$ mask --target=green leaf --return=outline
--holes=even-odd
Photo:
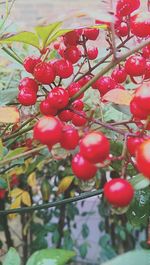
[[[16,34],[10,35],[5,35],[0,39],[0,43],[4,44],[5,43],[19,42],[31,45],[37,48],[39,48],[39,41],[37,35],[35,33],[27,31],[24,31]]]
[[[112,104],[113,108],[114,108],[119,111],[127,115],[131,115],[130,109],[129,106],[114,104]]]
[[[81,232],[84,239],[88,237],[89,233],[89,226],[88,228],[87,224],[83,224],[82,227],[82,231]]]
[[[2,158],[3,154],[3,150],[4,148],[1,138],[0,139],[0,160]]]
[[[64,265],[72,258],[76,255],[74,251],[69,251],[61,249],[45,249],[38,251],[33,254],[28,260],[26,265],[46,265],[51,264],[60,265]],[[15,265],[17,265],[16,263]]]
[[[87,254],[88,250],[88,244],[86,242],[82,244],[79,246],[79,251],[82,258],[85,258]]]
[[[46,46],[47,46],[54,41],[59,37],[72,30],[70,29],[61,29],[58,31],[50,37],[46,44]]]
[[[8,159],[20,154],[22,154],[25,150],[26,152],[26,147],[20,147],[16,149],[8,152],[8,153],[5,157],[5,159]]]
[[[103,265],[134,265],[148,265],[150,261],[150,251],[148,250],[133,250],[135,251],[130,251],[124,254],[120,255],[113,259],[107,262],[102,264]]]
[[[139,174],[137,175],[128,181],[133,185],[133,186],[135,190],[138,190],[143,189],[150,185],[150,180],[146,178],[141,174]]]
[[[104,248],[107,246],[110,240],[110,235],[108,234],[106,234],[102,236],[99,241],[100,246]]]
[[[0,91],[1,95],[0,100],[0,106],[3,106],[7,104],[8,103],[9,103],[14,99],[15,99],[18,93],[18,88],[10,88],[12,89],[8,89]]]
[[[14,248],[10,248],[7,254],[6,255],[3,265],[20,265],[21,263],[20,258],[17,252]]]
[[[7,189],[8,186],[6,180],[4,178],[0,177],[0,189]]]

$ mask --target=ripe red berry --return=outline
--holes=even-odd
[[[23,65],[26,71],[32,74],[33,74],[35,66],[41,62],[41,59],[38,57],[33,55],[33,56],[26,57],[24,60]]]
[[[50,63],[45,62],[41,62],[41,63],[35,66],[34,71],[34,76],[37,81],[43,84],[49,84],[53,82],[55,78],[55,74],[53,68]]]
[[[81,87],[85,85],[86,84],[91,80],[92,76],[88,75],[80,79],[77,83],[79,83],[79,84]]]
[[[133,137],[131,136],[127,138],[127,148],[131,156],[135,156],[137,148],[139,145],[141,143],[145,140],[143,139],[145,138],[141,137],[136,136],[138,137]]]
[[[150,60],[146,60],[146,67],[144,76],[144,80],[146,80],[150,78]]]
[[[57,109],[61,109],[66,107],[69,101],[69,95],[67,90],[61,87],[57,87],[53,88],[49,93],[47,99],[49,102],[52,108],[53,107]]]
[[[136,97],[135,97],[131,100],[130,105],[130,110],[133,115],[135,119],[139,119],[141,120],[146,119],[148,115],[147,112],[146,112],[140,108],[140,106],[137,100],[136,101]]]
[[[138,146],[136,152],[136,164],[138,168],[139,171],[146,177],[150,179],[150,139],[147,139]]]
[[[87,121],[86,117],[86,113],[84,111],[80,111],[80,114],[73,114],[72,121],[72,123],[76,126],[81,127],[79,126],[84,126],[85,125]],[[81,116],[82,115],[84,116]]]
[[[92,132],[90,133],[89,133],[85,136],[83,138],[80,142],[80,151],[84,158],[91,162],[92,163],[97,163],[102,162],[108,157],[110,150],[110,145],[108,140],[104,134],[100,132]]]
[[[150,34],[150,19],[149,12],[143,12],[139,13],[140,14],[134,16],[131,21],[131,31],[135,36],[144,38],[149,36]]]
[[[120,21],[116,21],[115,26],[115,32],[118,37],[124,37],[128,35],[128,30],[129,32],[128,26],[126,22],[122,21],[118,20]]]
[[[119,0],[117,1],[116,12],[117,16],[121,17],[126,16],[130,14],[134,11],[140,7],[140,0]]]
[[[86,38],[90,40],[96,40],[98,38],[99,34],[99,29],[93,28],[87,28],[83,30],[83,33]]]
[[[119,66],[115,68],[112,73],[111,76],[117,83],[121,83],[125,82],[126,78],[127,78],[127,74],[125,68],[123,66]]]
[[[109,91],[115,88],[116,87],[116,83],[111,77],[105,76],[103,76],[99,78],[92,86],[94,89],[98,89],[102,96],[108,92]]]
[[[134,190],[132,186],[127,180],[118,178],[114,178],[105,184],[104,189],[104,195],[107,201],[115,207],[125,207],[129,205],[133,198],[134,194]]]
[[[88,47],[87,51],[87,55],[89,60],[93,60],[97,58],[98,54],[98,48],[93,46],[89,47]]]
[[[73,109],[81,111],[79,110],[83,110],[84,106],[84,103],[79,99],[78,99],[74,101],[71,106]]]
[[[146,111],[148,116],[150,113],[150,92],[149,83],[145,83],[138,88],[137,89],[135,94],[136,100],[137,105],[138,105],[145,113]]]
[[[40,104],[40,111],[43,115],[50,116],[55,116],[57,113],[57,109],[52,107],[47,99],[43,100]]]
[[[71,150],[75,149],[78,144],[79,140],[79,136],[78,132],[73,126],[69,125],[65,126],[64,126],[62,130],[62,136],[60,140],[60,143],[63,148],[67,150]]]
[[[71,121],[73,116],[73,113],[69,110],[64,110],[60,112],[58,116],[59,117],[61,121],[66,122]]]
[[[79,83],[78,82],[74,82],[70,84],[67,89],[68,89],[69,97],[73,97],[76,93],[80,91],[81,87]],[[83,93],[77,98],[80,99],[84,96],[84,93]]]
[[[19,103],[25,106],[30,106],[35,104],[37,99],[37,95],[36,95],[35,91],[30,88],[26,87],[27,88],[23,88],[19,91],[18,95],[18,99]]]
[[[142,50],[142,55],[145,59],[149,59],[150,57],[150,45],[145,46]]]
[[[84,181],[86,181],[92,178],[96,175],[97,170],[96,166],[89,162],[85,159],[84,158],[80,153],[78,153],[73,157],[71,165],[73,173],[80,179]]]
[[[79,49],[75,46],[71,46],[67,48],[64,53],[66,59],[72,63],[73,64],[77,63],[81,56],[81,53]]]
[[[72,46],[77,45],[78,41],[79,41],[79,37],[80,37],[77,31],[73,30],[75,31],[71,31],[65,34],[63,40],[64,38],[64,42],[66,46]]]
[[[54,64],[54,68],[57,76],[61,77],[62,78],[66,78],[70,77],[73,73],[73,68],[72,63],[64,59],[59,59],[61,60],[57,60]]]
[[[19,88],[18,86],[19,90],[20,90],[27,87],[28,88],[30,88],[35,91],[36,94],[38,90],[38,86],[37,82],[33,79],[28,77],[24,77],[26,78],[21,79],[19,83]]]
[[[61,138],[62,130],[62,125],[60,121],[55,117],[51,116],[44,116],[35,124],[34,129],[34,139],[38,140],[43,144],[49,145],[53,145],[59,142]]]
[[[131,76],[140,76],[144,74],[146,66],[146,62],[145,58],[139,55],[133,55],[131,56],[126,60],[125,67],[126,72]]]

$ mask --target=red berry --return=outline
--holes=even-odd
[[[68,89],[69,97],[73,97],[76,93],[80,91],[81,87],[79,83],[78,82],[76,83],[74,82],[70,84],[67,89]],[[84,93],[83,93],[77,98],[80,99],[84,96]]]
[[[127,138],[127,148],[131,156],[135,156],[137,148],[141,142],[142,143],[144,140],[144,138],[142,137],[137,137],[139,136],[135,137],[131,137],[133,136]]]
[[[99,78],[92,86],[94,89],[98,89],[102,96],[105,94],[109,91],[115,88],[116,88],[116,83],[111,77],[105,76],[103,76]]]
[[[150,139],[147,139],[138,146],[136,152],[136,164],[139,170],[144,176],[149,178],[150,180]]]
[[[150,34],[150,17],[149,12],[142,12],[137,15],[135,15],[131,21],[131,31],[135,36],[144,38],[149,36]]]
[[[144,76],[144,80],[149,79],[150,77],[150,60],[146,60],[146,67]]]
[[[73,73],[73,68],[72,63],[64,59],[59,59],[61,60],[57,60],[54,64],[54,68],[57,76],[61,77],[62,78],[66,78],[70,77]]]
[[[52,107],[47,99],[43,100],[40,104],[40,111],[43,115],[50,116],[55,116],[57,113],[57,109]]]
[[[126,16],[130,14],[134,11],[140,7],[140,0],[119,0],[117,1],[116,12],[117,16],[122,16],[120,17]]]
[[[33,55],[33,56],[26,57],[23,63],[23,65],[26,71],[32,74],[33,74],[35,66],[41,62],[41,59],[38,57]]]
[[[53,45],[54,47],[54,49],[58,50],[60,46],[60,42],[56,41],[55,41]]]
[[[139,87],[136,91],[135,98],[136,96],[136,102],[139,107],[140,107],[145,113],[146,111],[148,116],[150,113],[150,90],[149,83],[145,83]]]
[[[104,195],[108,202],[114,206],[117,207],[125,207],[129,205],[133,198],[134,194],[134,190],[132,186],[127,180],[118,178],[114,178],[105,184],[104,189]]]
[[[60,121],[55,117],[51,116],[44,116],[38,121],[34,127],[34,139],[38,140],[43,144],[49,145],[53,145],[59,142],[61,138],[62,130],[62,125]]]
[[[128,31],[129,31],[127,23],[123,21],[116,21],[115,26],[115,32],[118,37],[124,37],[128,35]]]
[[[144,74],[146,66],[146,62],[145,58],[139,55],[133,55],[131,56],[126,60],[125,67],[126,72],[131,76],[140,76]]]
[[[110,150],[110,145],[108,140],[103,133],[99,132],[90,132],[92,133],[88,133],[80,142],[80,151],[84,158],[91,162],[92,163],[97,163],[102,162],[108,157]]]
[[[34,71],[34,76],[37,81],[43,84],[49,84],[53,82],[55,78],[55,74],[53,68],[50,63],[45,62],[41,62],[41,63],[35,66]]]
[[[26,78],[21,79],[19,83],[19,88],[18,86],[19,90],[20,90],[27,87],[28,88],[30,88],[35,91],[36,94],[38,90],[38,86],[37,82],[33,79],[28,77],[24,77]]]
[[[89,60],[93,60],[97,58],[98,54],[98,50],[97,47],[93,47],[95,46],[91,47],[93,46],[89,47],[87,50],[87,55]]]
[[[78,45],[77,44],[79,40],[79,36],[80,37],[77,31],[73,30],[75,31],[71,31],[65,34],[64,37],[64,42],[66,46]]]
[[[81,127],[79,126],[84,126],[85,125],[87,121],[86,117],[86,113],[84,111],[80,111],[80,114],[73,114],[72,121],[72,123],[76,126]],[[82,115],[84,116],[81,116]]]
[[[47,99],[49,102],[52,108],[53,107],[57,109],[61,109],[66,107],[69,101],[69,95],[67,90],[61,87],[57,87],[53,88],[49,93]]]
[[[130,110],[133,115],[135,119],[141,119],[139,120],[146,119],[148,115],[147,112],[146,112],[141,109],[139,104],[135,96],[131,101],[130,104]]]
[[[79,84],[81,87],[85,85],[86,84],[91,80],[92,76],[88,75],[80,79],[77,83],[79,83]]]
[[[125,82],[126,78],[127,78],[127,74],[125,68],[123,66],[119,66],[115,68],[112,73],[111,76],[117,83],[121,83]]]
[[[78,153],[73,157],[71,165],[73,173],[80,179],[84,181],[86,181],[92,178],[96,175],[97,170],[96,166],[89,162],[85,159],[84,158],[80,153]]]
[[[0,199],[4,199],[5,196],[7,191],[4,189],[0,188]]]
[[[23,88],[19,91],[18,95],[18,99],[19,103],[25,106],[30,106],[35,104],[37,99],[37,96],[34,90],[30,88],[26,87],[27,88]]]
[[[93,28],[86,28],[88,29],[84,29],[83,32],[84,35],[87,39],[92,40],[96,40],[99,34],[99,29]]]
[[[142,56],[146,59],[150,59],[150,45],[145,46],[142,50]]]
[[[69,110],[63,110],[63,112],[62,110],[60,114],[59,112],[58,118],[59,117],[61,121],[66,122],[71,121],[73,116],[73,113]]]
[[[79,49],[75,46],[71,46],[67,48],[64,53],[66,59],[72,63],[73,64],[77,63],[81,56],[81,53]]]
[[[83,110],[84,106],[84,103],[79,99],[77,100],[76,100],[71,104],[73,105],[71,105],[73,109],[78,110]]]
[[[73,126],[69,125],[65,126],[62,130],[62,136],[60,140],[60,143],[63,148],[67,150],[70,150],[75,149],[78,144],[79,140],[79,136],[78,132]]]

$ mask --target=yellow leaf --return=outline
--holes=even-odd
[[[116,104],[125,105],[129,106],[131,101],[133,97],[133,96],[129,91],[120,89],[112,89],[103,96],[103,100],[107,100],[108,101]]]
[[[74,178],[74,176],[67,176],[63,178],[60,182],[58,188],[57,194],[60,194],[65,192],[70,186]]]
[[[11,191],[10,192],[10,196],[13,198],[15,198],[21,195],[24,191],[23,190],[19,188],[16,188]]]
[[[15,107],[7,107],[3,106],[1,107],[0,108],[0,122],[3,123],[15,123],[19,122],[19,119],[20,117],[18,109]]]
[[[28,206],[31,206],[31,201],[30,194],[26,191],[25,190],[22,194],[21,199],[24,204]]]
[[[15,209],[20,207],[21,203],[21,196],[19,196],[16,198],[15,199],[12,203],[10,207],[10,209]],[[10,218],[12,219],[16,217],[17,214],[10,214],[9,217]]]
[[[8,175],[11,176],[14,174],[18,175],[17,176],[23,173],[24,173],[23,167],[20,166],[19,168],[18,166],[9,171]]]
[[[30,187],[35,187],[36,185],[36,175],[34,171],[33,173],[31,173],[28,177],[27,182]]]

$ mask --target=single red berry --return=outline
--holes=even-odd
[[[125,82],[126,78],[127,78],[127,74],[125,68],[123,66],[119,66],[115,68],[112,73],[111,76],[116,82],[117,83],[121,83]]]
[[[88,47],[87,51],[87,55],[89,60],[93,60],[97,58],[98,54],[98,48],[93,46],[89,47]]]
[[[40,104],[40,111],[43,115],[50,116],[55,116],[57,113],[57,109],[52,107],[47,99],[43,100]]]
[[[26,87],[27,88],[23,88],[19,91],[18,95],[18,99],[19,103],[25,106],[30,106],[35,104],[37,100],[37,96],[34,90],[30,88]]]
[[[77,63],[81,56],[81,53],[79,49],[75,46],[71,46],[67,48],[64,53],[66,59],[72,63],[73,64]]]
[[[142,56],[146,59],[150,59],[150,45],[145,46],[142,50]]]
[[[63,58],[65,58],[65,53],[66,47],[62,46],[60,46],[58,50],[58,54]]]
[[[85,159],[84,158],[80,153],[78,153],[73,157],[71,165],[73,173],[80,179],[84,181],[86,181],[92,178],[96,175],[97,169],[97,167],[93,164],[89,162]]]
[[[98,89],[102,96],[108,92],[109,91],[115,88],[116,88],[116,83],[111,77],[105,76],[103,76],[99,78],[92,86],[92,88],[97,89]]]
[[[0,188],[0,199],[4,199],[7,191],[5,190],[7,189],[4,189]]]
[[[69,94],[69,96],[70,98],[74,96],[76,93],[80,91],[81,87],[79,83],[78,82],[74,82],[70,84],[67,89]],[[84,94],[83,92],[78,98],[79,99],[83,98]]]
[[[23,65],[26,71],[32,74],[33,74],[35,66],[41,62],[41,59],[39,57],[32,55],[34,56],[29,56],[24,59]]]
[[[129,15],[134,11],[140,7],[140,0],[119,0],[117,1],[116,12],[117,16],[121,17]]]
[[[137,148],[139,145],[141,143],[145,140],[143,139],[145,138],[141,137],[136,136],[138,137],[133,137],[131,136],[127,138],[127,148],[131,156],[135,156]]]
[[[73,116],[73,113],[69,110],[64,110],[60,112],[58,116],[61,121],[66,122],[71,121]]]
[[[69,125],[66,125],[68,126],[64,126],[62,130],[62,136],[60,140],[61,147],[62,147],[67,150],[71,150],[75,149],[78,144],[79,140],[79,135],[77,129],[76,130],[73,126]]]
[[[71,107],[76,110],[80,110],[78,111],[83,110],[84,106],[83,100],[82,102],[79,98],[78,100],[76,100],[72,103]]]
[[[136,164],[138,168],[139,171],[146,177],[150,179],[150,139],[147,139],[138,146],[136,152]]]
[[[139,13],[140,14],[134,16],[131,21],[131,31],[135,36],[144,38],[150,36],[150,17],[149,12],[143,12]]]
[[[127,180],[118,178],[115,178],[111,180],[104,185],[104,196],[108,202],[114,206],[115,207],[125,207],[129,205],[133,198],[134,194],[134,190],[132,186]]]
[[[36,94],[38,90],[38,84],[37,83],[33,78],[25,77],[26,78],[21,79],[19,83],[19,88],[18,86],[19,90],[20,90],[27,87],[28,88],[30,88],[35,91]]]
[[[84,111],[80,111],[79,114],[75,114],[74,112],[72,119],[72,123],[76,126],[81,127],[79,126],[84,126],[85,125],[87,121],[86,117],[86,113]]]
[[[140,108],[139,102],[137,100],[135,96],[131,101],[130,104],[130,111],[136,120],[137,119],[142,120],[147,118],[148,115],[147,112],[146,112]]]
[[[55,78],[55,74],[53,68],[50,63],[45,62],[41,62],[41,63],[35,66],[34,71],[34,76],[37,81],[43,84],[49,84],[53,82]]]
[[[61,138],[62,130],[62,125],[60,121],[56,117],[50,116],[44,116],[38,121],[34,127],[33,136],[34,134],[34,139],[38,140],[43,144],[49,145],[53,145],[59,142]]]
[[[150,112],[150,92],[149,83],[145,83],[138,88],[137,89],[135,94],[136,100],[136,102],[140,109],[141,108],[145,113],[146,111],[149,116]]]
[[[128,26],[126,22],[122,21],[118,20],[120,21],[116,21],[115,26],[115,32],[118,37],[124,37],[128,35],[128,30],[129,32]]]
[[[83,138],[80,142],[80,151],[84,158],[91,162],[92,163],[96,163],[103,162],[106,158],[107,160],[110,150],[110,145],[108,140],[104,134],[100,132],[91,132],[84,136]]]
[[[64,42],[66,46],[73,46],[78,44],[79,38],[80,37],[77,31],[75,30],[73,31],[71,31],[65,34],[64,37]]]
[[[146,60],[146,67],[144,76],[144,80],[150,79],[150,60]]]
[[[144,74],[146,66],[146,62],[145,58],[139,55],[133,55],[131,56],[126,60],[125,67],[126,72],[131,76],[140,76]]]
[[[87,28],[83,30],[83,33],[86,38],[90,40],[96,40],[98,38],[99,34],[99,29],[95,28]]]
[[[73,73],[73,67],[72,63],[64,59],[59,59],[61,60],[57,60],[54,64],[54,68],[57,76],[61,77],[62,78],[66,78],[70,77]]]
[[[69,95],[67,89],[65,89],[61,87],[57,87],[53,88],[49,93],[47,99],[49,102],[52,108],[53,107],[57,109],[61,109],[66,107],[69,101]]]

